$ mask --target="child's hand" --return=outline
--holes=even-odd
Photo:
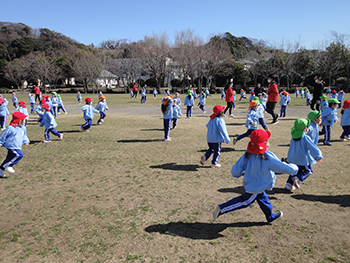
[[[318,162],[316,163],[323,164],[323,159],[321,159],[316,161]]]
[[[28,144],[30,143],[25,143],[26,146],[30,145]]]
[[[251,122],[248,124],[252,125],[255,123]]]

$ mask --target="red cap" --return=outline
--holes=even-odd
[[[88,103],[92,101],[92,99],[88,97],[85,99],[86,104],[87,103]]]
[[[40,103],[46,103],[46,99],[44,98],[43,97],[40,101],[42,102]]]
[[[0,106],[4,101],[4,99],[0,97]]]
[[[24,119],[28,116],[20,112],[14,112],[12,115],[12,119],[10,123],[11,126],[15,127],[19,126],[19,124],[20,120]]]
[[[22,108],[27,108],[25,106],[25,102],[23,101],[19,101],[19,103]]]
[[[344,109],[345,110],[350,108],[350,100],[345,100],[343,104],[342,109]]]
[[[336,90],[332,90],[332,93],[337,93],[337,91]]]
[[[41,105],[41,107],[47,109],[48,112],[50,108],[48,104],[45,103]]]
[[[257,154],[262,154],[266,152],[267,148],[266,141],[271,137],[271,133],[270,131],[266,131],[261,129],[257,129],[252,132],[250,136],[251,141],[248,144],[247,151],[248,153]]]
[[[215,107],[214,105],[213,111],[214,113],[209,117],[212,119],[214,119],[220,112],[224,111],[225,107],[224,107],[220,105],[216,105]]]

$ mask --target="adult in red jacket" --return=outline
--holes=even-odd
[[[271,124],[276,124],[278,121],[278,114],[274,113],[275,107],[278,101],[279,93],[278,87],[275,81],[274,80],[274,76],[270,74],[268,78],[269,85],[268,88],[268,95],[266,107],[266,112],[268,112],[273,118],[273,122],[272,120]]]
[[[35,86],[34,90],[35,94],[35,102],[37,99],[39,104],[41,99],[40,96],[40,92],[41,94],[40,89],[38,86]]]
[[[233,104],[234,100],[234,92],[232,88],[233,84],[234,83],[230,83],[228,87],[225,88],[225,99],[227,103],[227,106],[224,111],[224,113],[225,115],[228,109],[229,111],[229,116],[231,117],[235,116],[232,113]]]
[[[134,98],[137,98],[138,88],[137,89],[138,85],[136,82],[133,88],[134,96]]]

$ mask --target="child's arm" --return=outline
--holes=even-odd
[[[247,158],[246,160],[245,155],[243,155],[232,167],[231,171],[231,175],[236,178],[238,178],[242,176],[244,171],[245,171],[246,165]]]
[[[297,165],[293,164],[288,164],[280,161],[277,157],[277,156],[270,152],[266,152],[267,157],[270,162],[270,170],[274,171],[276,173],[284,173],[292,175],[292,176],[297,174],[299,169]]]
[[[218,121],[218,129],[221,135],[222,134],[224,137],[224,139],[225,143],[229,143],[230,141],[229,135],[227,131],[226,125],[223,119],[220,119],[219,123]]]
[[[24,131],[23,140],[22,144],[26,144],[24,145],[28,146],[30,142],[28,137],[27,136],[26,131],[26,127],[24,126],[22,126],[22,128]]]
[[[0,138],[0,146],[1,148],[4,144],[7,138],[10,134],[9,129],[6,129],[1,133]]]
[[[307,148],[310,152],[311,156],[317,161],[323,159],[322,153],[320,149],[315,145],[309,136],[305,136],[306,144],[307,144]]]

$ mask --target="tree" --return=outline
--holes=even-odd
[[[37,44],[36,42],[33,38],[26,36],[25,37],[12,41],[11,46],[14,50],[13,52],[15,56],[15,57],[19,58],[28,54],[31,52],[35,51]]]
[[[26,69],[21,60],[20,59],[16,59],[6,64],[4,71],[5,73],[5,78],[14,83],[17,87],[18,88],[20,88],[25,78],[26,74]]]
[[[340,72],[341,64],[341,47],[339,44],[331,43],[326,49],[326,51],[320,52],[319,56],[318,57],[318,63],[317,70],[322,76],[327,77],[328,77],[329,82],[329,86],[331,83],[332,78],[337,76],[336,75]]]
[[[95,80],[99,77],[101,76],[102,66],[100,59],[90,52],[84,51],[79,51],[71,60],[68,65],[70,70],[70,73],[71,77],[75,77],[77,81],[81,81],[83,84],[85,93],[87,93],[88,89],[88,83]]]
[[[300,49],[296,54],[295,59],[293,63],[294,72],[301,77],[302,80],[305,81],[306,77],[312,74],[316,71],[317,65],[317,61],[315,57],[315,52],[308,50],[304,49]]]

